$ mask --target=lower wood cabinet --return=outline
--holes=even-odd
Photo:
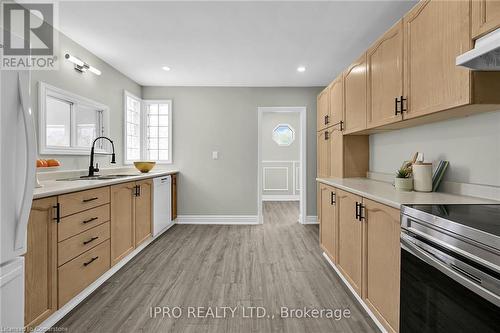
[[[177,176],[178,175],[174,174],[170,177],[172,177],[171,198],[171,218],[173,222],[177,217]]]
[[[336,213],[336,195],[335,188],[327,185],[321,184],[319,189],[320,193],[319,207],[321,212],[320,215],[320,242],[323,249],[333,262],[336,262],[337,243],[336,232],[337,227],[336,222],[337,218]]]
[[[153,185],[152,180],[148,179],[149,180],[138,181],[136,184],[138,190],[135,199],[135,246],[138,246],[152,235],[152,187]]]
[[[318,207],[320,219],[320,244],[323,250],[332,260],[345,279],[387,330],[394,333],[399,332],[400,274],[400,211],[366,198],[320,183],[318,187]]]
[[[359,296],[361,296],[362,286],[362,275],[363,271],[362,267],[363,253],[363,222],[356,219],[357,207],[357,203],[362,203],[362,197],[337,189],[336,193],[338,214],[338,246],[337,265],[339,269]]]
[[[51,197],[32,201],[33,202],[28,224],[27,241],[27,251],[25,255],[25,326],[30,329],[35,327],[46,319],[57,310],[57,224],[53,217],[55,217],[54,208],[57,203],[57,197]]]
[[[365,240],[366,244],[364,281],[365,281],[363,297],[364,301],[389,332],[398,332],[399,328],[399,301],[400,279],[400,211],[368,199],[363,199],[363,214],[365,214]]]
[[[59,287],[58,300],[61,307],[94,281],[110,268],[110,241],[108,240],[100,244],[70,261],[62,266],[58,270]]]
[[[135,202],[136,190],[137,190],[135,182],[130,182],[111,186],[111,266],[117,263],[135,249]]]

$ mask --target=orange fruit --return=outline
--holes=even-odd
[[[49,167],[53,167],[60,166],[60,162],[58,160],[54,159],[50,159],[48,160],[47,161],[47,166]]]
[[[45,167],[49,166],[48,165],[48,162],[47,161],[42,159],[38,159],[36,162],[36,166],[40,168]]]

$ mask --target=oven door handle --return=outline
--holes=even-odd
[[[463,269],[458,270],[452,268],[458,266],[447,263],[438,257],[442,255],[440,251],[429,246],[424,249],[424,248],[416,244],[417,240],[410,236],[403,233],[401,235],[401,248],[405,250],[443,273],[471,291],[488,300],[497,306],[500,306],[500,296],[485,288],[478,284],[481,279],[471,274],[467,275],[462,273]],[[498,280],[491,282],[498,287]],[[474,278],[472,278],[468,275],[474,276]]]

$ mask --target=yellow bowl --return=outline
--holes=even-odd
[[[143,173],[147,173],[155,167],[156,162],[146,161],[136,161],[138,162],[134,162],[134,166],[141,172]]]

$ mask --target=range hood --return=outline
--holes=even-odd
[[[456,65],[466,67],[472,70],[485,71],[500,71],[500,28],[492,32],[477,40],[473,49],[461,55],[456,58]]]

